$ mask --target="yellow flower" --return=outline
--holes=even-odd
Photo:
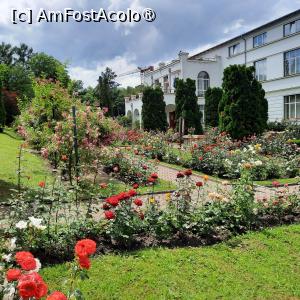
[[[205,181],[208,181],[209,178],[208,175],[204,175],[203,178]]]
[[[165,199],[167,202],[170,201],[171,197],[171,195],[172,194],[168,193],[165,195]]]
[[[254,147],[256,151],[260,151],[261,149],[261,144],[256,144]]]
[[[156,198],[153,197],[149,198],[149,203],[153,203],[151,204],[155,203],[155,199]]]
[[[243,167],[246,169],[251,169],[252,165],[249,163],[244,163]]]

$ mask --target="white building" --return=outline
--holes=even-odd
[[[231,64],[245,64],[249,66],[255,66],[257,79],[262,83],[269,105],[269,121],[288,119],[300,119],[300,9],[294,12],[254,29],[248,32],[192,56],[184,52],[180,52],[177,58],[166,64],[161,62],[158,67],[142,74],[146,86],[160,85],[164,92],[164,99],[166,103],[166,110],[169,126],[174,127],[175,108],[174,79],[179,78],[183,79],[190,78],[196,80],[198,102],[202,111],[204,110],[205,101],[204,96],[205,90],[209,87],[220,87],[222,84],[223,70]],[[129,97],[125,99],[126,113],[133,116],[134,121],[141,120],[142,98],[141,94],[137,97]]]

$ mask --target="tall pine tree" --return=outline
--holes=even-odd
[[[151,87],[147,87],[144,89],[142,101],[143,103],[142,110],[142,114],[143,126],[145,130],[152,130],[165,131],[168,126],[165,108],[167,107],[164,101],[163,93],[160,87],[153,88]]]
[[[239,139],[254,134],[261,134],[266,127],[268,116],[268,104],[266,99],[264,98],[265,94],[260,83],[254,78],[254,68],[243,65],[231,65],[224,70],[223,85],[223,94],[222,99],[219,105],[219,126],[222,131],[226,131],[234,138]]]

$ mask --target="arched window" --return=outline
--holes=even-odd
[[[197,81],[197,85],[198,95],[200,97],[204,97],[205,92],[208,88],[210,85],[210,81],[208,73],[204,71],[201,71],[198,75]]]

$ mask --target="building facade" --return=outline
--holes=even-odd
[[[166,113],[170,127],[175,126],[175,97],[174,82],[176,78],[185,79],[190,78],[196,80],[196,90],[200,110],[204,113],[205,100],[204,96],[207,87],[221,87],[224,68],[237,63],[255,67],[255,76],[261,83],[265,91],[269,106],[269,121],[300,120],[300,9],[289,14],[211,48],[191,56],[187,53],[181,51],[177,58],[168,63],[160,63],[158,67],[142,74],[145,85],[150,86],[160,85],[164,93],[164,100],[166,104]],[[125,106],[127,115],[132,117],[133,121],[139,120],[142,124],[141,112],[142,108],[142,94],[125,98]]]

